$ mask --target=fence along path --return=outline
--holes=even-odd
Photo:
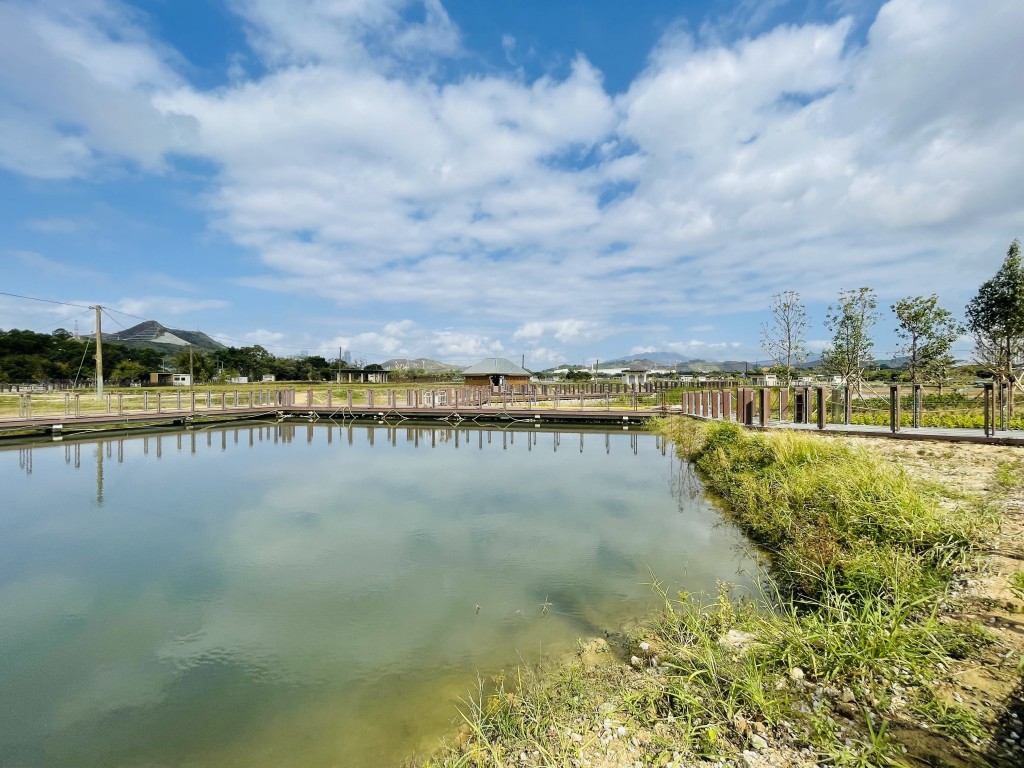
[[[102,399],[87,393],[18,393],[18,417],[0,418],[0,431],[31,427],[58,429],[77,423],[118,423],[186,420],[191,417],[228,418],[274,414],[323,418],[395,415],[434,418],[526,412],[538,414],[557,412],[562,420],[630,411],[643,419],[653,415],[679,413],[705,419],[732,421],[753,427],[781,427],[907,438],[1015,442],[1024,441],[1024,428],[1011,429],[1007,414],[1010,389],[989,383],[970,397],[961,396],[966,406],[962,411],[982,411],[981,427],[929,425],[922,388],[891,386],[887,397],[854,397],[849,389],[820,386],[776,387],[735,387],[723,381],[702,382],[654,381],[634,386],[608,382],[526,384],[498,389],[460,386],[428,388],[308,389],[286,388],[237,390],[189,389],[107,393]]]
[[[1020,420],[1009,418],[1009,401],[1013,394],[1011,386],[986,383],[974,398],[965,398],[975,408],[945,409],[943,413],[953,411],[974,412],[981,409],[981,426],[926,426],[923,389],[918,385],[908,387],[890,386],[887,397],[870,399],[886,403],[882,418],[864,423],[863,413],[877,413],[882,409],[863,405],[867,399],[856,397],[849,387],[835,389],[823,386],[802,386],[794,388],[748,388],[744,387],[683,391],[679,410],[682,414],[708,420],[728,421],[759,428],[788,428],[907,439],[937,439],[1024,445],[1024,429],[1017,426]],[[911,412],[904,415],[904,401]]]

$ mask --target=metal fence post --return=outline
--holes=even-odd
[[[895,433],[900,431],[901,423],[901,403],[898,385],[890,385],[890,428],[891,432]]]
[[[816,392],[817,422],[817,428],[824,431],[826,424],[825,391],[824,387],[819,386],[815,388]]]
[[[984,406],[984,436],[987,437],[994,435],[993,422],[993,411],[994,387],[993,383],[989,382],[984,384],[984,392],[983,396]]]

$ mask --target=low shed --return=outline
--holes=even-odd
[[[488,387],[504,389],[523,384],[528,384],[531,376],[530,372],[504,358],[488,358],[462,371],[466,386]]]

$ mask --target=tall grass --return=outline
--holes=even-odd
[[[823,765],[890,766],[902,748],[899,736],[915,721],[962,744],[978,737],[979,727],[970,714],[934,696],[932,684],[944,662],[969,655],[987,641],[983,629],[949,620],[940,609],[948,581],[965,565],[994,519],[980,505],[942,505],[931,492],[915,485],[899,467],[877,459],[865,449],[817,435],[748,432],[738,426],[679,419],[657,420],[652,427],[673,439],[680,453],[695,463],[706,486],[725,502],[725,512],[771,555],[771,568],[761,600],[737,599],[724,584],[716,596],[670,595],[655,582],[664,606],[630,637],[624,656],[633,662],[584,670],[579,658],[547,674],[500,680],[487,696],[481,692],[466,706],[464,732],[430,766],[621,764],[607,758],[619,728],[629,738],[628,755],[646,765],[683,765],[694,758],[727,759],[747,749],[781,745]]]
[[[992,525],[993,519],[969,504],[947,509],[913,482],[898,465],[877,459],[864,447],[795,432],[751,432],[733,424],[674,419],[658,424],[698,468],[707,486],[727,503],[727,513],[771,556],[777,579],[800,597],[815,599],[831,591],[866,597],[914,596],[940,589],[969,555],[980,534]]]

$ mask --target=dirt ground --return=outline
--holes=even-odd
[[[959,584],[950,608],[963,618],[977,620],[986,628],[992,640],[981,657],[950,666],[938,692],[945,700],[974,710],[989,737],[977,740],[977,751],[970,753],[951,749],[948,741],[927,733],[901,734],[904,739],[914,742],[920,765],[945,766],[1024,766],[1024,601],[1009,588],[1009,578],[1024,569],[1024,447],[1009,447],[979,444],[869,439],[865,441],[871,450],[900,463],[911,476],[942,485],[951,492],[947,504],[965,503],[961,495],[982,496],[999,512],[1000,526],[982,556],[978,573]],[[996,478],[1001,464],[1005,481],[1001,487]]]

